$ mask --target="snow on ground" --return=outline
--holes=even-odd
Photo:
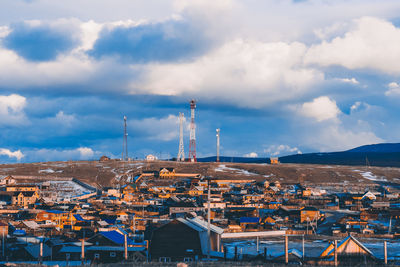
[[[371,172],[370,171],[366,171],[354,170],[355,172],[359,172],[362,177],[369,180],[374,181],[387,181],[386,177],[382,176],[379,177],[375,175]]]
[[[260,175],[259,174],[247,171],[247,170],[240,169],[228,167],[225,165],[221,164],[216,168],[215,169],[216,172],[225,172],[230,171],[236,173],[234,174],[239,174],[247,176],[258,175]]]
[[[91,191],[72,181],[50,181],[50,189],[58,194],[58,197],[65,198],[77,196],[89,193],[93,193]]]
[[[61,170],[55,171],[52,169],[48,168],[48,169],[39,170],[39,173],[61,173],[64,171]]]
[[[52,173],[56,172],[52,169],[48,168],[48,169],[39,170],[39,173]]]

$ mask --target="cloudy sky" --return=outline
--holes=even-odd
[[[215,155],[215,128],[221,128],[222,155],[231,156],[265,156],[324,151],[338,151],[365,144],[400,141],[400,0],[390,0],[164,0],[2,0],[0,6],[0,162],[23,162],[80,159],[95,159],[102,155],[120,157],[122,148],[123,116],[128,116],[129,148],[131,158],[141,158],[150,153],[166,158],[176,156],[178,148],[178,113],[183,112],[189,118],[189,99],[197,99],[197,148],[199,157]],[[185,148],[188,155],[188,130],[185,134]]]

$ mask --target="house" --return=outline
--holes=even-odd
[[[171,178],[175,178],[175,169],[173,168],[161,168],[159,172],[159,177],[161,178],[165,178],[169,179]]]
[[[301,223],[308,222],[317,221],[320,217],[320,213],[318,209],[314,207],[306,207],[300,210],[300,221]]]
[[[146,161],[153,161],[157,160],[157,157],[151,154],[150,154],[146,156]]]
[[[28,185],[30,184],[18,185],[13,184],[6,186],[6,191],[11,192],[15,192],[20,191],[24,192],[31,191],[37,192],[39,189],[37,185],[33,184]]]
[[[366,261],[375,261],[376,259],[372,252],[356,239],[350,235],[337,244],[337,253],[338,261],[344,263],[348,263],[353,261],[358,263],[362,257]],[[334,251],[334,242],[331,242],[322,252],[320,255],[320,258],[326,261],[333,261]]]
[[[273,165],[274,165],[281,163],[279,162],[279,158],[275,157],[271,157],[270,160],[270,164]]]
[[[110,158],[104,155],[100,158],[100,160],[98,161],[102,162],[106,162],[110,161]]]
[[[240,225],[242,229],[252,228],[255,229],[258,227],[260,220],[260,218],[258,217],[241,217],[240,220]]]
[[[8,176],[0,180],[0,185],[12,185],[16,184],[16,180],[11,176]]]
[[[28,207],[29,205],[33,205],[39,197],[38,192],[36,191],[13,191],[12,199],[11,200],[11,204],[14,205],[22,207]]]
[[[207,222],[197,217],[193,219],[178,218],[154,230],[152,234],[150,245],[150,256],[152,261],[165,262],[173,262],[180,261],[189,262],[198,260],[207,256],[209,250],[212,257],[223,257],[223,253],[221,253],[221,236],[224,230],[214,225],[211,225],[210,230],[210,242],[208,242],[207,226]]]
[[[94,236],[85,241],[85,258],[95,263],[114,263],[124,261],[125,241],[125,236],[119,231],[113,230],[109,231],[100,232]],[[127,237],[127,244],[128,260],[139,261],[146,261],[146,252],[147,242],[135,243],[131,238]],[[58,260],[74,260],[76,261],[81,259],[82,245],[82,241],[78,242],[67,243],[63,246],[58,255]]]
[[[0,221],[0,237],[5,236],[7,236],[8,232],[8,224],[2,221]]]

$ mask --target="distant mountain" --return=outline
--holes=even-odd
[[[260,158],[240,157],[233,157],[221,156],[220,158],[220,162],[224,162],[243,163],[268,163],[270,162],[269,158]],[[213,157],[199,158],[197,159],[199,163],[200,162],[216,162],[216,156],[211,156]]]
[[[350,152],[344,151],[346,152],[320,153],[312,153],[286,156],[279,158],[280,162],[285,163],[295,163],[312,164],[335,165],[353,165],[364,166],[369,165],[369,166],[392,167],[400,167],[400,152],[384,153],[386,152]]]
[[[340,152],[318,153],[299,154],[280,157],[279,160],[282,163],[318,164],[329,165],[354,165],[363,166],[367,165],[371,166],[390,167],[400,167],[400,143],[383,143],[381,144],[376,144],[361,146],[345,151]],[[271,159],[267,158],[230,157],[223,156],[225,157],[220,157],[220,162],[247,163],[269,163]],[[198,158],[198,162],[216,162],[216,157]]]
[[[345,152],[362,152],[364,153],[368,152],[385,153],[389,153],[400,152],[400,143],[383,143],[379,144],[376,144],[366,145],[351,149]]]

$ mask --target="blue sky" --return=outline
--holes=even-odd
[[[176,156],[178,149],[178,114],[183,111],[187,118],[185,130],[185,148],[188,155],[188,133],[189,99],[197,99],[197,148],[199,157],[215,155],[215,128],[221,128],[221,154],[229,156],[273,156],[320,151],[337,151],[372,143],[399,141],[400,125],[400,15],[400,2],[396,0],[306,0],[302,1],[280,0],[223,0],[219,1],[197,0],[116,0],[112,1],[98,0],[2,0],[0,7],[0,162],[96,159],[103,155],[119,157],[122,149],[123,115],[128,117],[129,151],[132,158],[142,158],[151,153],[164,158]]]

